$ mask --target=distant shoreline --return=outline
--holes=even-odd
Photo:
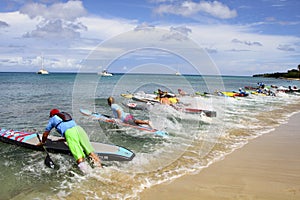
[[[286,71],[288,72],[282,72],[270,73],[258,74],[254,74],[253,77],[257,77],[272,78],[284,79],[291,80],[300,80],[300,70],[294,69],[290,70]]]
[[[252,76],[254,77],[258,77],[267,78],[271,78],[275,79],[273,78],[277,79],[281,79],[293,81],[300,81],[300,78],[293,78],[279,77],[280,78],[270,77],[258,76]]]
[[[275,78],[277,77],[271,77],[257,76],[252,76],[255,77],[269,78],[278,79],[280,79],[294,81],[300,81],[300,78],[291,78],[281,77]]]

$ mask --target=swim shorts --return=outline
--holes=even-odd
[[[123,122],[128,124],[135,125],[136,125],[135,120],[133,116],[134,115],[128,114],[125,118]]]

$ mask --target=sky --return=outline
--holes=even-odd
[[[251,75],[260,73],[279,72],[284,72],[290,69],[296,69],[300,63],[300,0],[221,0],[217,1],[197,0],[86,0],[79,1],[63,0],[2,0],[0,6],[0,72],[37,72],[42,66],[50,72],[70,72],[97,71],[106,68],[113,72],[126,72],[132,67],[138,68],[156,65],[158,72],[161,66],[168,66],[179,71],[184,74],[194,74],[189,65],[202,65],[200,71],[204,74],[219,73],[223,75]],[[209,71],[204,68],[211,68],[213,64],[217,71]],[[103,66],[98,69],[94,66]]]

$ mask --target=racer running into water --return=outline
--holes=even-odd
[[[51,109],[48,124],[43,134],[41,143],[36,144],[39,146],[44,145],[50,132],[54,128],[60,133],[62,137],[64,137],[68,145],[71,152],[77,163],[80,170],[85,173],[89,172],[89,167],[86,163],[84,159],[87,154],[90,157],[94,163],[95,166],[101,167],[101,161],[99,157],[94,153],[94,149],[91,144],[89,140],[88,136],[83,128],[76,124],[76,123],[68,113],[61,112],[57,109]]]
[[[111,108],[114,116],[116,119],[120,120],[124,123],[130,124],[132,125],[136,125],[145,124],[152,128],[151,122],[147,120],[143,120],[135,119],[134,116],[128,113],[124,112],[123,108],[117,104],[116,104],[114,99],[113,97],[109,97],[107,100],[108,104]]]
[[[175,104],[179,102],[179,100],[180,99],[176,98],[176,95],[168,93],[169,92],[165,92],[159,89],[158,89],[157,93],[157,97],[155,99],[159,100],[161,104],[167,105],[171,105]]]

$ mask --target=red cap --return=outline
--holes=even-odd
[[[50,112],[50,116],[48,117],[51,117],[60,112],[58,109],[52,109]]]

